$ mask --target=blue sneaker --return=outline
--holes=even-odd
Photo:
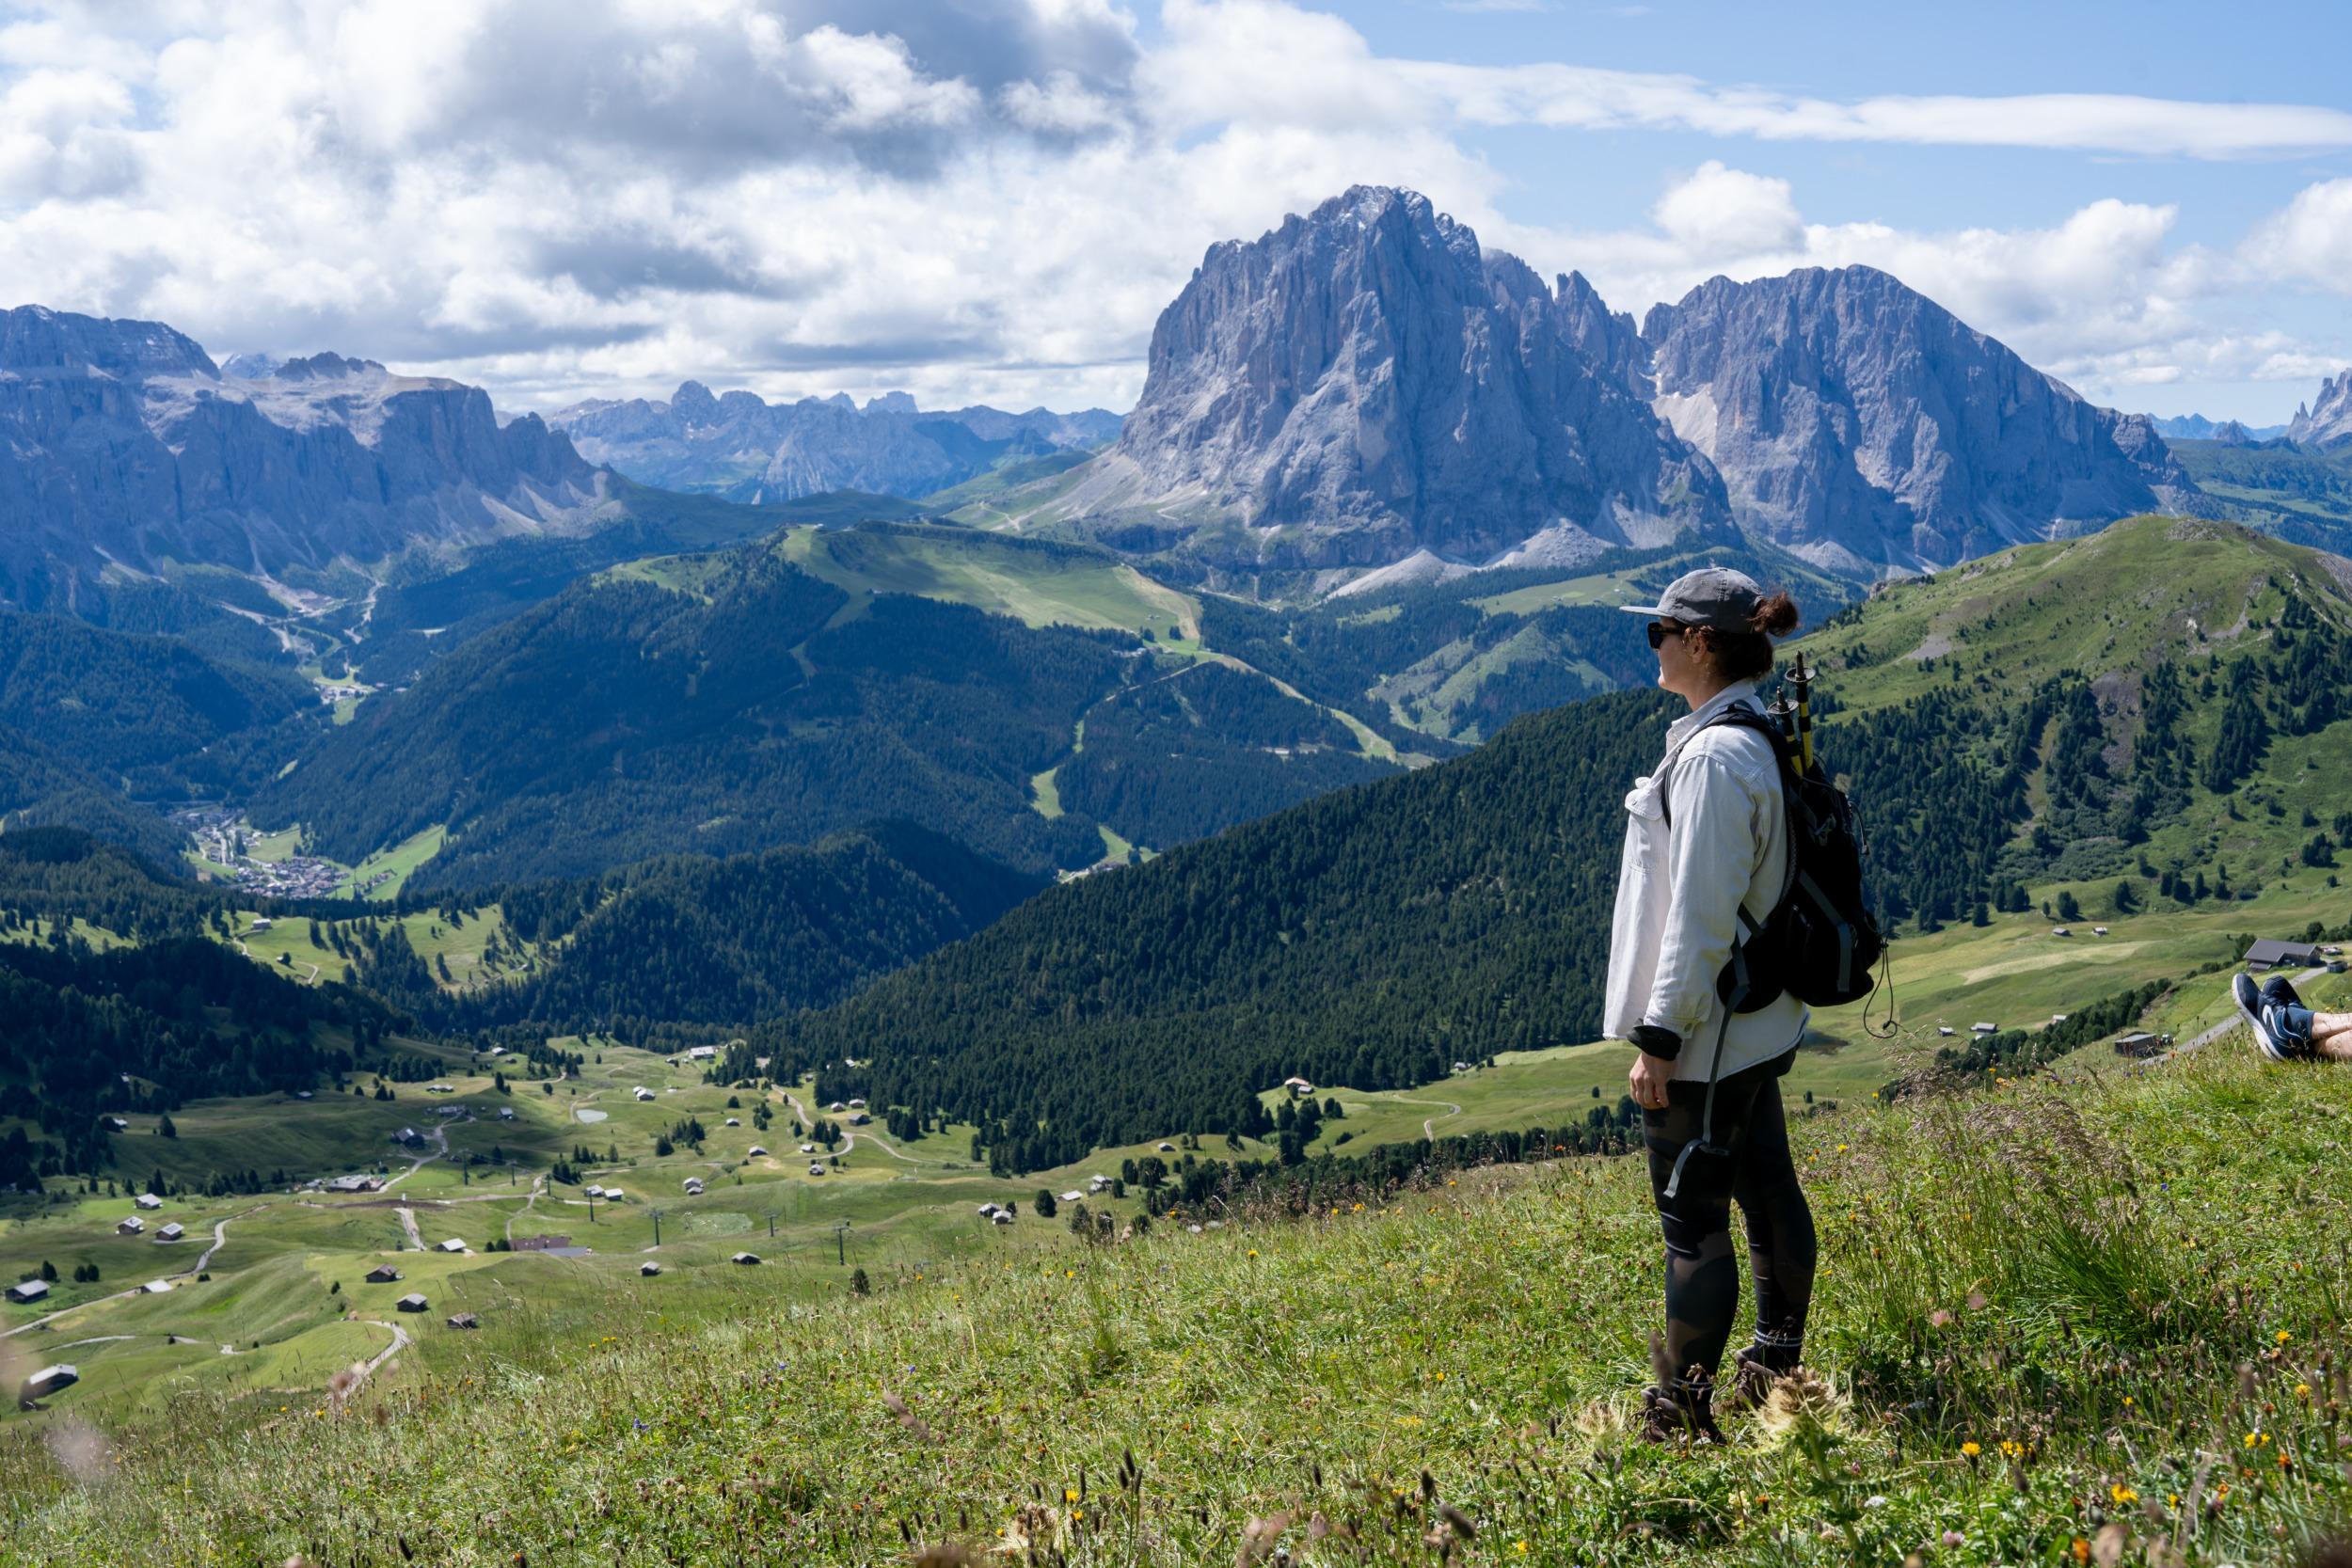
[[[2297,1059],[2308,1058],[2312,1054],[2312,1037],[2314,1014],[2303,1002],[2290,981],[2280,974],[2265,981],[2260,990],[2265,1021],[2290,1056]]]
[[[2285,1063],[2308,1053],[2311,1013],[2301,1007],[2290,984],[2280,976],[2259,987],[2249,974],[2241,972],[2233,976],[2232,990],[2235,1006],[2249,1024],[2258,1048],[2270,1061]],[[2294,1028],[2296,1011],[2300,1013],[2300,1030]]]

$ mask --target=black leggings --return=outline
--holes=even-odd
[[[1699,1138],[1707,1093],[1705,1082],[1672,1082],[1667,1107],[1645,1111],[1645,1144],[1665,1243],[1666,1352],[1686,1388],[1711,1381],[1722,1361],[1738,1315],[1740,1282],[1729,1230],[1729,1206],[1736,1199],[1743,1213],[1756,1292],[1756,1338],[1759,1358],[1780,1371],[1797,1364],[1809,1304],[1817,1255],[1815,1226],[1791,1157],[1779,1085],[1794,1053],[1725,1076],[1715,1087],[1712,1142],[1730,1154],[1691,1153],[1674,1198],[1664,1196],[1684,1144]]]

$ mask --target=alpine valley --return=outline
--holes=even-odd
[[[1577,1475],[1614,1562],[1677,1561],[1803,1506],[1778,1550],[1902,1562],[1864,1499],[1983,1484],[1983,1508],[2047,1509],[2068,1532],[1997,1560],[2079,1560],[2170,1481],[2118,1467],[2250,1380],[2239,1417],[2309,1451],[2227,1509],[2337,1482],[2320,1371],[2294,1361],[2340,1276],[2233,1251],[2150,1192],[2314,1193],[2254,1129],[2286,1093],[2300,1141],[2334,1136],[2325,1086],[2257,1089],[2226,988],[2256,938],[2352,942],[2352,574],[2345,375],[2279,436],[2101,409],[1889,275],[1860,267],[1705,284],[1636,324],[1574,274],[1546,280],[1406,190],[1359,187],[1208,255],[1153,329],[1142,397],[1127,415],[765,398],[703,387],[509,417],[483,390],[335,354],[215,358],[168,325],[14,309],[0,334],[0,1275],[32,1287],[0,1307],[0,1543],[24,1560],[72,1560],[102,1502],[187,1561],[878,1561],[970,1536],[978,1472],[1006,1561],[1271,1561],[1254,1544],[1323,1520],[1290,1560],[1567,1560],[1527,1486]],[[1643,1348],[1574,1293],[1655,1270],[1623,1045],[1597,1039],[1625,797],[1676,714],[1631,605],[1710,562],[1788,587],[1804,606],[1814,743],[1861,812],[1876,914],[1896,940],[1880,995],[1814,1015],[1785,1089],[1823,1206],[1825,1351],[1854,1370],[1691,1482],[1629,1453],[1608,1396]],[[135,1427],[157,1486],[61,1489],[62,1444]],[[311,1443],[369,1446],[335,1513],[270,1482]],[[2058,1452],[2058,1389],[2130,1437]],[[2212,1501],[2209,1561],[2280,1539]],[[1484,1498],[1477,1533],[1440,1534],[1439,1472]],[[1263,1384],[1218,1346],[1257,1335],[1288,1370]],[[1228,1519],[1239,1486],[1318,1499]],[[782,1389],[807,1409],[785,1429],[739,1415]],[[2308,996],[2352,1006],[2352,981],[2313,965]],[[1937,1222],[1888,1228],[1898,1188]]]

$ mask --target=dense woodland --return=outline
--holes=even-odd
[[[1089,818],[1046,819],[1029,809],[1030,778],[1067,753],[1078,717],[1134,666],[1132,637],[1026,626],[956,605],[889,594],[831,626],[848,597],[760,546],[740,552],[703,596],[629,579],[579,584],[449,655],[403,697],[373,702],[254,805],[263,820],[304,820],[326,853],[351,861],[439,821],[460,830],[421,879],[439,887],[596,874],[613,864],[680,852],[728,854],[801,842],[880,817],[905,817],[951,833],[989,857],[1035,872],[1098,859],[1102,842]]]
[[[634,560],[734,546],[786,527],[814,523],[841,526],[868,517],[898,518],[916,509],[897,498],[839,491],[782,505],[740,505],[658,490],[608,472],[607,492],[624,510],[621,517],[592,534],[577,537],[525,535],[494,542],[471,551],[460,571],[446,571],[439,556],[419,551],[373,599],[364,622],[342,631],[349,648],[329,673],[354,668],[371,684],[393,688],[409,684],[433,661],[528,609],[559,594],[582,575]]]
[[[54,927],[37,942],[10,915],[0,953],[0,1114],[35,1119],[48,1137],[23,1154],[31,1169],[0,1170],[0,1183],[101,1168],[112,1162],[110,1140],[97,1118],[108,1111],[169,1111],[190,1099],[314,1088],[327,1072],[353,1065],[352,1053],[319,1044],[314,1026],[338,1026],[361,1054],[376,1051],[399,1019],[376,998],[338,984],[303,987],[253,963],[230,947],[200,937],[170,937],[144,945],[96,953]]]
[[[233,736],[275,734],[289,720],[310,717],[320,708],[307,683],[281,670],[209,658],[178,639],[107,630],[62,616],[0,612],[0,724],[7,724],[115,785],[143,796],[220,793],[255,783],[242,768],[252,748],[224,745]],[[297,743],[290,735],[276,741],[272,755]]]
[[[449,999],[404,988],[402,1000],[436,1027],[472,1029],[530,1021],[553,1033],[603,1032],[631,1038],[663,1023],[746,1024],[840,1002],[876,978],[990,925],[1045,883],[981,858],[951,840],[905,823],[884,823],[819,843],[724,859],[667,857],[621,868],[597,879],[532,884],[498,891],[506,925],[527,942],[555,943],[532,972],[494,989]]]
[[[160,862],[176,856],[185,836],[159,816],[131,802],[116,787],[47,747],[5,725],[0,725],[0,839],[30,828],[74,829],[135,849]]]
[[[1626,784],[1656,760],[1674,698],[1637,690],[1526,718],[1465,759],[1323,798],[1169,852],[1149,866],[1092,877],[1042,894],[974,940],[944,951],[828,1012],[764,1026],[729,1073],[749,1075],[751,1055],[773,1055],[778,1075],[822,1068],[818,1092],[976,1121],[1009,1169],[1037,1169],[1150,1134],[1261,1131],[1257,1091],[1292,1073],[1371,1089],[1442,1077],[1454,1060],[1587,1037],[1598,1005]],[[873,1066],[845,1072],[841,1059],[872,1055]]]
[[[1062,807],[1104,822],[1128,841],[1157,847],[1204,837],[1336,788],[1394,774],[1398,767],[1361,756],[1350,730],[1322,710],[1286,695],[1265,677],[1218,664],[1167,661],[1172,669],[1112,695],[1086,711],[1081,750],[1057,771],[1056,785]]]

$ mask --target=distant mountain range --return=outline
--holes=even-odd
[[[1120,418],[1099,408],[1063,416],[1040,407],[1018,415],[984,406],[926,413],[902,390],[858,404],[843,394],[771,405],[754,393],[738,389],[715,396],[700,382],[687,381],[667,403],[643,400],[581,402],[548,415],[549,427],[567,435],[582,456],[645,483],[743,502],[781,502],[832,491],[853,490],[918,498],[955,486],[1001,465],[1092,447],[1119,434]]]
[[[594,526],[580,517],[598,499],[594,469],[535,416],[499,425],[485,392],[450,380],[395,375],[377,363],[324,354],[311,358],[237,367],[267,373],[246,377],[223,372],[194,341],[160,323],[106,320],[26,307],[0,313],[0,428],[11,449],[0,483],[0,608],[87,611],[114,586],[161,581],[174,564],[216,563],[284,585],[294,599],[340,558],[374,562],[419,543],[464,546],[512,533]]]
[[[2198,414],[2165,418],[2148,416],[2155,430],[2169,440],[2217,440],[2232,444],[2275,439],[2286,435],[2289,427],[2285,424],[2249,427],[2234,420],[2217,423]]]

